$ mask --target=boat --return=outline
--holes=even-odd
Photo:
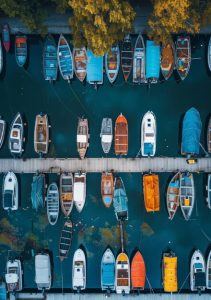
[[[162,268],[163,285],[164,291],[165,292],[171,293],[176,292],[178,291],[178,287],[177,270],[177,256],[171,251],[169,252],[167,252],[163,253]]]
[[[1,149],[4,142],[6,129],[6,124],[5,120],[1,119],[1,116],[0,119],[0,149]]]
[[[206,199],[208,208],[211,209],[211,174],[208,174],[207,184],[206,188],[207,192],[207,197]]]
[[[22,290],[23,286],[22,278],[23,270],[22,272],[21,262],[19,259],[16,259],[12,260],[8,260],[6,266],[6,270],[5,279],[7,287],[7,291],[13,293],[17,292]]]
[[[9,136],[9,149],[13,157],[20,157],[22,154],[24,150],[23,148],[24,134],[24,126],[22,117],[20,113],[17,113],[11,125]]]
[[[18,191],[18,181],[16,175],[12,172],[7,172],[4,177],[3,182],[3,188],[2,186],[3,193],[2,197],[3,205],[3,209],[6,210],[18,210],[18,200],[19,196]]]
[[[207,289],[211,289],[211,251],[209,251],[209,252],[206,265],[206,287]]]
[[[211,72],[211,37],[210,37],[208,45],[207,53],[208,67]]]
[[[62,173],[60,177],[60,202],[62,211],[67,218],[70,214],[72,210],[73,206],[73,174],[71,173]]]
[[[183,216],[184,216],[185,220],[189,220],[193,211],[194,204],[195,200],[195,196],[194,185],[193,174],[184,172],[185,173],[180,173],[180,196],[179,194],[180,200],[180,205]]]
[[[121,64],[124,80],[127,81],[131,72],[132,68],[133,60],[133,55],[132,42],[130,36],[131,35],[127,35],[124,39],[122,44],[121,55]]]
[[[211,153],[211,116],[210,116],[207,129],[207,150],[210,155]]]
[[[86,76],[87,70],[87,55],[85,46],[80,48],[74,48],[73,51],[73,56],[74,68],[75,74],[80,81],[83,82]]]
[[[18,66],[23,67],[25,65],[27,58],[27,37],[24,35],[20,36],[16,36],[15,39],[15,53],[16,61],[18,65]]]
[[[169,43],[162,45],[161,52],[161,71],[163,76],[165,80],[168,80],[171,75],[172,75],[175,65],[175,48],[174,43]]]
[[[2,28],[2,39],[4,47],[6,52],[9,52],[10,48],[10,29],[8,24],[4,24]]]
[[[102,257],[101,264],[101,287],[102,291],[106,291],[108,293],[115,290],[115,258],[112,251],[108,248],[107,248],[104,253]]]
[[[142,120],[141,127],[141,152],[142,156],[155,156],[156,148],[157,127],[156,123],[156,119],[154,114],[152,111],[148,111],[144,116]]]
[[[2,278],[0,281],[0,299],[3,300],[7,300],[7,294],[6,285],[4,281],[3,280]]]
[[[151,40],[147,40],[146,43],[146,82],[148,82],[148,84],[154,84],[158,83],[160,75],[160,45]]]
[[[35,256],[35,282],[37,285],[38,290],[42,290],[43,293],[46,290],[50,290],[51,286],[52,277],[51,274],[51,268],[50,257],[48,253],[40,253],[36,255]]]
[[[77,292],[81,292],[80,291],[85,289],[86,287],[86,257],[84,251],[80,248],[76,250],[73,257],[72,276],[72,280],[73,290],[77,290]]]
[[[128,151],[128,123],[126,118],[121,113],[117,118],[115,124],[115,154],[118,155],[127,155]]]
[[[46,80],[50,82],[55,81],[57,78],[58,61],[57,60],[57,48],[56,43],[52,35],[48,34],[45,40],[43,52],[43,72],[45,80]]]
[[[177,37],[176,48],[176,68],[181,80],[184,80],[186,77],[190,69],[191,61],[191,50],[190,37],[188,36],[179,36]]]
[[[100,135],[101,139],[101,143],[103,150],[105,154],[109,153],[111,146],[113,138],[113,134],[112,119],[110,118],[103,118],[101,126],[101,131]]]
[[[65,259],[67,258],[68,254],[71,244],[72,241],[73,227],[72,223],[70,219],[67,219],[64,224],[64,226],[62,230],[60,239],[59,248],[59,257],[61,262]]]
[[[46,200],[47,204],[47,212],[48,220],[51,225],[55,225],[58,219],[59,213],[59,192],[57,184],[54,182],[50,184],[47,191],[47,196]]]
[[[130,293],[130,265],[128,256],[123,252],[122,252],[117,256],[116,260],[115,273],[115,283],[116,293],[119,294],[125,295]]]
[[[3,68],[3,55],[2,42],[0,38],[0,74],[2,72]]]
[[[171,221],[174,217],[178,208],[180,199],[180,172],[179,172],[174,175],[169,184],[167,189],[166,200],[167,208],[169,216],[169,218]]]
[[[144,83],[146,82],[145,65],[146,59],[145,50],[145,46],[143,38],[141,34],[139,34],[136,40],[135,49],[134,47],[133,66],[133,83],[138,83],[136,84]]]
[[[45,195],[45,175],[42,173],[36,173],[35,175],[34,173],[33,180],[31,186],[31,194],[32,208],[38,211],[39,209],[44,207]]]
[[[200,292],[205,290],[206,284],[205,265],[205,261],[203,256],[200,250],[195,250],[191,258],[190,269],[190,287],[191,291],[198,291],[200,294]]]
[[[91,50],[87,49],[87,82],[92,85],[94,85],[95,89],[97,89],[99,85],[102,85],[103,83],[103,56],[95,56],[93,52]]]
[[[80,158],[83,159],[85,158],[86,152],[89,145],[89,134],[88,119],[84,118],[79,118],[78,122],[77,133],[77,148]]]
[[[114,189],[113,204],[116,217],[118,221],[127,220],[128,220],[128,200],[125,189],[124,184],[121,178],[122,177],[116,177],[114,183]]]
[[[76,208],[79,213],[81,212],[84,206],[86,198],[86,173],[81,172],[77,172],[76,174],[75,172],[74,178],[73,193],[73,197]]]
[[[103,172],[101,178],[101,193],[103,202],[105,206],[105,207],[109,208],[111,206],[113,198],[114,191],[114,187],[113,174],[110,172]]]
[[[132,290],[136,290],[141,291],[139,290],[144,290],[145,286],[146,276],[146,269],[144,260],[142,255],[139,250],[137,250],[132,260],[131,267],[131,284]]]
[[[145,174],[143,177],[143,185],[144,197],[145,207],[147,212],[155,212],[160,210],[160,203],[159,184],[159,179],[158,175],[154,174]]]
[[[49,129],[48,118],[47,114],[43,114],[41,113],[37,115],[36,116],[34,131],[34,148],[35,152],[39,154],[41,156],[48,153],[49,139]]]
[[[119,71],[120,63],[120,52],[118,44],[117,46],[113,46],[110,50],[110,52],[105,54],[105,68],[108,79],[111,84],[113,84],[115,81],[117,77]]]
[[[67,41],[63,35],[61,34],[59,38],[59,40],[57,50],[57,58],[60,72],[64,80],[67,80],[69,83],[71,79],[73,79],[74,70],[72,53],[69,45]]]

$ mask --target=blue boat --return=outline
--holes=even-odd
[[[0,300],[6,300],[7,298],[6,286],[5,282],[1,281],[0,284]]]
[[[194,108],[190,108],[186,113],[183,120],[182,131],[181,155],[185,155],[189,158],[192,156],[198,155],[199,154],[200,142],[201,131],[202,125],[199,112]]]
[[[115,290],[115,258],[112,252],[109,248],[107,248],[103,255],[101,263],[101,287],[102,291],[106,291],[108,294],[111,291]]]
[[[154,43],[156,42],[149,40],[147,40],[146,43],[146,78],[149,84],[150,83],[157,83],[159,79],[160,73],[160,46]]]
[[[113,203],[116,217],[118,221],[128,220],[128,206],[127,202],[128,202],[127,196],[125,190],[124,184],[121,178],[120,177],[116,177],[115,179],[114,186],[114,194]]]
[[[32,208],[38,211],[39,209],[44,207],[44,203],[45,183],[45,175],[40,173],[39,174],[35,174],[33,177],[33,179],[31,187],[31,194]]]
[[[23,67],[25,65],[27,58],[27,38],[24,34],[23,36],[16,36],[15,39],[15,55],[17,64],[21,67]]]
[[[62,34],[61,34],[59,39],[57,51],[57,55],[58,63],[61,75],[62,75],[63,79],[68,81],[69,83],[73,76],[73,71],[74,73],[73,64],[73,59],[71,50],[69,45],[67,41]]]
[[[87,65],[87,81],[88,83],[94,85],[96,89],[98,87],[96,86],[103,84],[103,56],[95,56],[93,52],[92,51],[88,49],[87,52],[87,60],[88,58]]]
[[[56,43],[52,35],[47,35],[44,46],[43,57],[43,71],[45,80],[46,80],[51,82],[56,80],[57,78],[58,61],[57,60],[57,48]]]

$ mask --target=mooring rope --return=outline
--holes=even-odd
[[[183,287],[187,280],[190,275],[190,272],[185,279],[178,292],[178,295],[180,293]]]

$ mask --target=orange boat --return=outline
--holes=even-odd
[[[147,212],[152,212],[159,211],[160,209],[160,204],[159,185],[159,180],[158,175],[152,174],[145,174],[143,177],[143,183],[144,197],[145,207]]]
[[[113,178],[113,174],[108,172],[104,172],[102,173],[101,182],[101,189],[102,199],[104,204],[108,209],[111,206],[113,198],[114,184]]]
[[[115,125],[115,154],[118,155],[127,155],[128,151],[128,123],[126,118],[121,114],[117,117]]]
[[[135,290],[144,290],[145,284],[146,273],[145,264],[144,260],[140,252],[141,251],[137,251],[134,256],[132,261],[131,268],[131,277],[132,289]]]

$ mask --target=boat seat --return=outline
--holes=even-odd
[[[184,206],[190,206],[190,199],[189,198],[185,198],[184,201]]]

